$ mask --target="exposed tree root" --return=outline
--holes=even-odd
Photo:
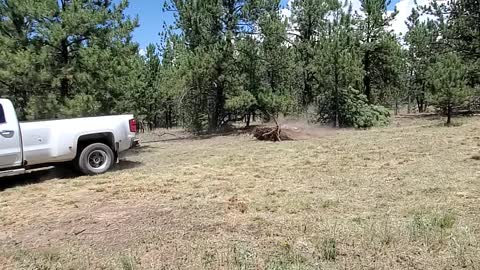
[[[275,127],[260,127],[256,128],[253,132],[253,136],[257,139],[263,141],[268,141],[279,142],[287,140],[294,140],[284,132],[283,133],[281,129],[278,125]]]

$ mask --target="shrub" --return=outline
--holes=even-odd
[[[382,106],[369,104],[366,96],[359,91],[353,88],[339,90],[337,97],[331,95],[319,99],[319,109],[320,121],[325,122],[335,122],[336,114],[338,114],[338,119],[340,127],[346,127],[365,128],[388,125],[390,121],[390,114],[389,110]]]

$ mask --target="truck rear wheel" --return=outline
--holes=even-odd
[[[89,175],[93,175],[100,174],[104,173],[110,169],[114,162],[114,153],[110,147],[102,143],[95,143],[89,145],[84,148],[78,158],[77,163],[78,167],[83,174]]]

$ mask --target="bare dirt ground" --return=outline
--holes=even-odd
[[[147,144],[138,149],[110,173],[94,177],[79,177],[65,170],[0,180],[0,268],[5,269],[476,269],[480,266],[480,118],[460,119],[461,126],[443,127],[437,119],[405,117],[396,119],[391,127],[361,131],[347,130],[323,133],[318,138],[278,143],[260,142],[245,134],[197,139],[180,138]]]

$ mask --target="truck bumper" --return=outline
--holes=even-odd
[[[123,159],[131,155],[133,153],[131,152],[136,152],[134,151],[129,151],[140,146],[140,142],[138,138],[132,138],[130,142],[130,147],[124,151],[118,152],[117,157],[117,162],[118,164],[119,160]]]
[[[131,145],[130,149],[135,148],[140,146],[140,140],[138,138],[134,138],[133,140],[132,138]]]

